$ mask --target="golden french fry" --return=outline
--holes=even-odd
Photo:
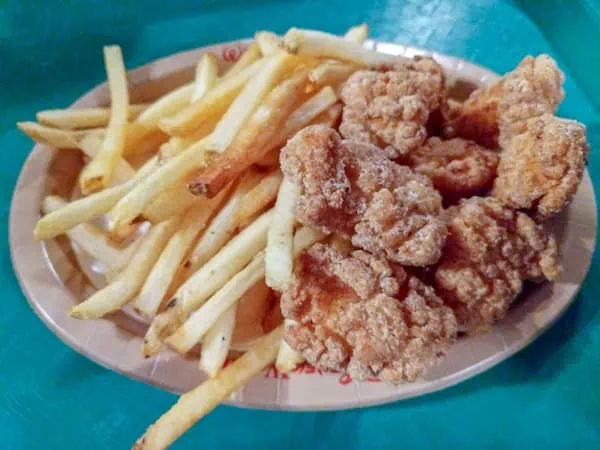
[[[80,189],[86,195],[108,187],[116,167],[123,154],[125,144],[127,120],[129,105],[126,72],[120,47],[116,46],[104,47],[104,54],[109,86],[111,97],[111,114],[102,147],[99,152],[83,170],[80,179]]]
[[[220,317],[207,333],[202,343],[202,350],[199,364],[199,368],[205,372],[209,377],[214,378],[218,373],[222,367],[227,357],[232,340],[233,331],[235,326],[237,305],[233,305]]]
[[[137,182],[145,177],[155,169],[157,164],[157,158],[155,157],[150,160],[137,172],[135,177],[128,182],[71,202],[64,207],[41,218],[38,222],[34,232],[34,236],[36,240],[41,240],[50,239],[64,233],[77,225],[86,222],[107,212],[116,205],[118,201],[122,198],[134,187]]]
[[[135,302],[135,309],[145,318],[150,319],[155,316],[180,265],[197,236],[202,232],[207,225],[214,212],[218,208],[223,196],[221,195],[211,199],[207,199],[201,204],[191,207],[183,218],[179,229],[174,233],[145,281],[141,290]]]
[[[245,354],[222,370],[216,377],[210,379],[189,392],[183,395],[173,407],[153,424],[136,443],[132,450],[154,450],[165,449],[170,445],[196,422],[211,411],[222,401],[275,360],[282,334],[281,326],[259,340]]]
[[[296,104],[304,99],[303,89],[307,83],[308,70],[304,70],[289,78],[273,89],[251,118],[237,135],[232,143],[223,155],[217,158],[195,174],[188,186],[191,192],[198,195],[206,193],[209,197],[214,195],[225,185],[236,178],[255,162],[261,159],[271,148],[272,142],[277,136],[290,111],[292,111]]]
[[[200,99],[192,103],[188,106],[172,117],[166,117],[160,121],[159,126],[167,133],[173,136],[183,136],[191,134],[207,122],[216,122],[221,115],[227,110],[241,91],[246,83],[255,75],[265,62],[264,60],[258,60],[236,73],[226,77]]]
[[[187,353],[195,344],[199,342],[207,331],[224,312],[238,301],[243,294],[252,286],[263,279],[265,275],[265,252],[261,252],[254,257],[252,261],[225,284],[194,312],[189,317],[173,334],[166,339],[166,343],[181,354]],[[299,254],[302,250],[323,237],[321,232],[304,228],[299,231],[298,239],[294,239],[294,255]]]
[[[80,319],[96,319],[119,309],[135,297],[152,268],[159,257],[165,245],[177,226],[178,218],[173,219],[154,225],[144,237],[134,256],[122,275],[109,285],[95,293],[85,301],[75,306],[70,313],[72,317]]]
[[[269,56],[275,53],[279,49],[281,48],[281,38],[274,33],[266,31],[261,31],[256,33],[255,34],[255,40],[263,56]]]
[[[294,227],[296,219],[296,204],[300,194],[300,188],[291,180],[284,177],[278,192],[277,199],[274,210],[274,218],[269,229],[266,248],[265,261],[266,284],[271,288],[284,293],[291,281],[293,269],[293,241]]]
[[[349,64],[334,60],[327,60],[323,62],[309,73],[309,79],[314,83],[318,85],[325,86],[327,85],[336,86],[342,83],[353,73],[359,68],[355,65]]]
[[[250,223],[254,217],[270,205],[277,197],[277,193],[283,177],[281,170],[277,169],[266,176],[250,191],[245,195],[237,212],[236,223],[243,227]]]
[[[369,29],[367,24],[363,23],[363,24],[357,26],[351,27],[345,34],[343,39],[354,42],[361,44],[367,39],[368,35]]]
[[[283,38],[282,45],[285,50],[293,54],[321,57],[327,57],[347,61],[364,66],[374,66],[407,60],[407,58],[400,56],[392,56],[380,53],[364,48],[360,43],[345,39],[344,38],[320,31],[291,28]]]
[[[91,224],[83,223],[67,231],[67,235],[72,242],[81,247],[84,252],[96,259],[104,263],[109,264],[120,256],[121,250],[112,243],[104,233]],[[44,199],[42,208],[45,215],[55,211],[59,210],[69,204],[64,200],[57,196],[49,196]]]
[[[88,133],[79,143],[79,148],[88,156],[92,158],[100,151],[103,141],[103,137],[95,133]],[[113,185],[121,184],[133,178],[136,172],[125,159],[121,158],[117,164],[111,183]]]
[[[263,99],[267,95],[280,79],[284,72],[290,68],[294,60],[288,53],[281,51],[275,53],[269,57],[258,71],[247,83],[228,109],[216,126],[214,131],[209,138],[208,149],[220,153],[225,151],[244,124],[250,117],[258,107]]]
[[[37,143],[51,146],[52,147],[64,149],[75,149],[80,148],[80,143],[86,136],[95,135],[102,138],[106,130],[102,129],[86,130],[64,130],[58,129],[32,122],[18,122],[17,127],[25,134]]]
[[[230,77],[238,73],[242,70],[261,58],[261,52],[259,47],[257,43],[252,43],[235,63],[225,74],[224,78]]]
[[[96,107],[98,108],[81,108],[59,109],[41,111],[36,114],[36,118],[41,124],[66,130],[73,130],[105,127],[108,125],[110,116],[110,108]],[[133,104],[129,105],[127,119],[133,120],[148,107],[148,104]]]
[[[195,196],[189,192],[184,184],[180,183],[175,186],[169,187],[164,191],[148,206],[142,211],[141,216],[153,223],[158,223],[174,216],[182,214],[191,207],[197,208],[201,208],[206,204],[207,200],[205,197]]]
[[[208,52],[203,55],[196,68],[196,77],[194,85],[194,91],[191,97],[191,102],[199,100],[208,90],[213,88],[217,81],[219,69],[217,57],[212,53]]]
[[[283,339],[282,339],[276,359],[275,365],[278,370],[283,373],[287,373],[295,369],[298,365],[304,361],[304,357],[298,352],[291,348],[287,342]],[[290,321],[286,319],[284,322],[284,328]]]

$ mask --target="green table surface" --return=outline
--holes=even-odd
[[[175,396],[104,369],[62,344],[31,311],[14,277],[7,246],[8,218],[11,196],[20,169],[32,146],[13,126],[17,120],[33,120],[36,110],[66,106],[105,78],[100,46],[112,43],[121,45],[129,68],[178,51],[227,40],[251,36],[258,28],[282,32],[292,25],[341,32],[353,24],[367,21],[374,38],[425,47],[468,59],[502,73],[513,68],[525,54],[547,52],[556,57],[567,76],[567,97],[559,113],[586,123],[592,149],[589,169],[595,181],[600,175],[600,158],[596,151],[600,141],[599,89],[600,7],[592,1],[423,1],[377,0],[366,2],[348,0],[314,1],[199,1],[1,0],[0,13],[0,242],[0,449],[128,449],[141,432],[176,400]],[[600,268],[597,254],[578,298],[561,320],[527,349],[489,371],[455,387],[420,398],[379,407],[336,412],[302,413],[256,411],[220,406],[172,447],[178,449],[257,448],[264,449],[521,448],[525,449],[600,448]]]

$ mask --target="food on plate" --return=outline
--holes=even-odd
[[[461,330],[472,333],[485,329],[504,316],[510,305],[522,290],[524,281],[554,280],[561,273],[558,258],[558,247],[554,237],[549,235],[527,215],[515,211],[493,198],[472,197],[447,210],[448,238],[443,255],[435,270],[435,291],[455,313]]]
[[[478,194],[483,194],[490,190],[493,185],[499,160],[498,153],[482,147],[475,142],[459,138],[444,140],[437,137],[431,137],[423,145],[399,160],[399,162],[410,167],[416,172],[424,175],[431,179],[434,187],[443,197],[447,202],[455,202],[460,199]]]
[[[392,160],[408,154],[421,146],[427,138],[426,126],[431,114],[446,107],[446,96],[445,77],[441,66],[430,57],[416,57],[410,61],[398,63],[390,67],[385,66],[378,70],[361,70],[350,76],[343,86],[341,93],[344,108],[340,132],[345,138],[370,143],[381,147]]]
[[[363,46],[369,27],[359,24],[342,37],[313,30],[291,29],[282,37],[264,30],[227,71],[214,53],[204,53],[197,63],[194,81],[159,95],[151,104],[130,104],[124,63],[118,46],[104,49],[111,108],[42,111],[36,116],[40,123],[22,122],[17,126],[37,143],[71,152],[82,151],[79,185],[71,200],[50,191],[41,203],[42,215],[33,234],[38,241],[66,234],[76,248],[102,264],[107,285],[70,310],[73,319],[98,319],[129,304],[148,325],[140,353],[148,359],[168,347],[191,359],[200,348],[198,367],[211,378],[184,396],[135,443],[136,450],[164,448],[270,363],[285,374],[304,361],[326,371],[345,371],[357,380],[377,378],[394,383],[414,382],[444,357],[462,332],[474,333],[489,329],[502,318],[528,282],[554,281],[560,274],[558,242],[535,222],[547,221],[569,205],[581,181],[589,152],[584,125],[553,115],[563,96],[563,75],[550,56],[526,57],[517,68],[489,87],[480,87],[462,104],[447,84],[452,78],[433,57],[417,56],[411,59],[383,54]]]
[[[525,124],[528,119],[547,113],[553,115],[564,97],[563,83],[564,75],[550,56],[542,54],[536,57],[528,56],[521,61],[517,68],[489,87],[483,87],[473,92],[462,106],[459,113],[447,126],[446,134],[474,140],[490,148],[495,148],[505,140],[525,130]]]
[[[421,266],[432,264],[439,259],[446,236],[446,226],[439,216],[442,211],[442,199],[438,192],[434,190],[429,179],[391,161],[376,147],[368,143],[351,140],[343,140],[335,130],[322,126],[311,126],[303,130],[288,142],[281,154],[281,164],[284,174],[301,188],[296,209],[298,219],[302,224],[318,228],[325,232],[335,232],[352,241],[355,246],[374,253],[383,255],[396,262],[408,265]]]
[[[435,293],[433,288],[425,285],[415,277],[408,276],[402,268],[363,251],[344,254],[323,244],[315,244],[302,254],[295,269],[291,286],[282,296],[281,305],[284,316],[294,321],[285,328],[284,337],[289,345],[300,352],[308,362],[323,370],[347,371],[351,376],[361,379],[377,376],[394,383],[414,380],[436,363],[456,339],[457,323],[453,313]]]
[[[558,118],[548,113],[526,121],[525,130],[508,141],[501,154],[497,177],[492,194],[504,203],[512,208],[525,211],[539,221],[547,220],[565,208],[575,194],[583,176],[589,151],[585,126],[576,121]]]

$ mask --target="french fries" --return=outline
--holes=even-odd
[[[111,110],[110,119],[102,147],[98,153],[83,170],[80,179],[80,188],[85,195],[106,188],[109,184],[114,171],[123,153],[125,145],[127,120],[129,101],[125,68],[120,47],[116,46],[104,47],[104,53],[111,99]]]
[[[73,317],[79,319],[92,319],[99,318],[109,313],[119,309],[133,299],[140,289],[162,251],[169,238],[177,226],[178,218],[173,218],[169,220],[153,226],[147,234],[143,237],[143,241],[138,248],[130,263],[121,276],[112,283],[95,293],[85,301],[75,306],[69,314]]]
[[[71,241],[75,243],[80,247],[89,255],[106,264],[110,263],[114,260],[119,258],[121,250],[114,245],[107,237],[107,236],[94,226],[90,224],[85,223],[77,226],[67,231],[67,235]],[[68,203],[58,196],[47,196],[43,202],[43,211],[45,215],[64,207]]]
[[[295,369],[298,365],[304,361],[303,356],[290,347],[284,339],[282,339],[277,356],[275,365],[278,370],[283,373],[287,373]],[[284,323],[284,328],[289,321],[287,319]]]
[[[106,269],[105,273],[105,277],[108,283],[112,283],[115,279],[119,277],[124,270],[129,264],[143,240],[143,236],[138,238],[121,251],[119,255],[111,261],[109,263]]]
[[[284,177],[279,190],[274,210],[274,219],[269,229],[267,241],[265,260],[266,281],[267,285],[273,289],[284,292],[291,281],[293,268],[293,234],[296,217],[295,212],[297,200],[300,194],[300,188],[292,181]]]
[[[206,373],[212,378],[216,376],[223,365],[227,357],[231,343],[236,319],[237,303],[226,311],[216,322],[207,333],[202,343],[202,351],[198,367]]]
[[[338,103],[333,105],[324,111],[312,120],[308,125],[316,125],[314,124],[324,125],[330,127],[335,127],[339,122],[342,114],[343,106]]]
[[[252,43],[235,63],[230,69],[226,72],[225,77],[230,77],[238,73],[242,70],[261,58],[261,52],[259,47],[257,43]]]
[[[221,288],[205,303],[201,307],[191,314],[184,324],[177,329],[173,334],[166,339],[167,344],[181,354],[187,353],[205,334],[220,316],[229,308],[235,304],[250,287],[264,278],[265,274],[265,255],[263,251],[256,255],[250,264],[240,271]],[[294,254],[297,255],[304,249],[321,239],[324,235],[317,231],[304,228],[298,231],[300,233],[294,241]]]
[[[160,128],[167,133],[173,136],[184,136],[192,133],[203,125],[208,121],[216,122],[221,115],[226,111],[233,102],[244,86],[259,70],[265,62],[264,60],[258,60],[234,74],[226,77],[212,89],[201,98],[182,110],[172,117],[166,117],[159,121]]]
[[[94,158],[99,152],[102,146],[103,141],[103,137],[95,133],[90,133],[85,135],[78,144],[80,149],[90,158]],[[135,176],[135,171],[132,167],[126,160],[121,158],[118,162],[113,175],[111,185],[121,184],[131,179]]]
[[[274,33],[266,31],[260,31],[255,34],[255,40],[258,45],[263,56],[269,56],[275,53],[279,49],[281,48],[281,39]]]
[[[212,410],[232,393],[245,384],[254,376],[275,360],[282,336],[282,328],[281,326],[259,340],[240,358],[225,368],[215,377],[210,379],[188,393],[183,395],[173,407],[153,424],[135,444],[132,450],[152,450],[164,449],[171,444],[195,423]]]
[[[182,214],[191,207],[200,208],[204,207],[207,201],[205,197],[194,196],[187,190],[184,184],[180,183],[167,189],[162,193],[142,211],[141,216],[153,223],[157,223],[174,216]]]
[[[155,316],[168,289],[175,276],[176,272],[196,237],[202,232],[222,200],[221,195],[209,200],[207,198],[204,204],[191,207],[183,217],[180,228],[174,233],[145,281],[140,293],[135,301],[135,308],[141,315],[149,320]]]
[[[309,72],[309,77],[310,81],[318,85],[325,86],[329,85],[336,86],[345,81],[351,74],[357,70],[357,65],[341,63],[336,60],[326,60]]]
[[[251,118],[237,135],[224,154],[196,173],[188,186],[191,192],[198,195],[205,194],[210,197],[215,195],[225,185],[236,178],[255,162],[267,154],[282,125],[296,104],[304,99],[302,92],[307,83],[308,70],[303,70],[278,85],[266,98]]]
[[[72,228],[80,224],[106,213],[117,204],[120,199],[135,186],[137,182],[145,177],[156,168],[157,158],[153,157],[137,172],[135,177],[127,183],[113,187],[69,203],[63,207],[46,215],[39,220],[34,231],[34,236],[36,240],[41,240],[50,239],[66,232]]]
[[[364,48],[360,43],[324,32],[312,30],[304,30],[295,28],[291,28],[283,38],[282,45],[285,50],[293,54],[318,57],[324,57],[337,59],[368,67],[405,60],[407,58],[400,56],[393,56],[387,55],[371,50]]]
[[[276,198],[283,176],[280,169],[276,169],[267,175],[251,190],[245,195],[237,212],[235,222],[242,227],[250,223],[254,217],[270,205]]]
[[[216,84],[219,70],[217,57],[211,53],[205,53],[198,64],[196,70],[196,76],[193,93],[191,97],[191,101],[197,101]]]
[[[110,108],[99,108],[58,109],[41,111],[36,114],[37,121],[41,124],[65,130],[74,130],[94,128],[103,128],[108,125],[110,116]],[[127,120],[133,120],[148,107],[148,104],[131,104],[128,109]]]
[[[247,120],[257,108],[263,99],[272,89],[285,71],[289,69],[293,63],[293,59],[287,52],[279,51],[270,56],[258,71],[248,82],[240,93],[235,99],[217,125],[214,131],[209,138],[208,149],[220,153],[224,152]]]
[[[368,25],[363,23],[363,24],[357,26],[351,27],[345,34],[343,39],[354,42],[361,44],[367,39],[369,30]]]
[[[18,122],[17,125],[19,129],[37,143],[42,144],[61,149],[75,149],[80,148],[80,143],[87,135],[94,134],[100,137],[104,137],[104,129],[84,130],[64,130],[58,129],[32,122]]]

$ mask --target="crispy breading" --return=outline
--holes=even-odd
[[[475,90],[462,106],[460,114],[448,123],[445,132],[446,136],[451,137],[457,136],[476,141],[490,148],[496,148],[499,144],[503,146],[507,139],[524,131],[525,122],[529,119],[547,113],[554,114],[558,106],[564,98],[564,75],[550,56],[543,54],[536,57],[528,56],[521,61],[517,68],[489,87]]]
[[[435,291],[456,314],[461,331],[476,332],[487,328],[504,316],[508,308],[521,291],[525,280],[538,281],[545,279],[554,280],[560,272],[557,243],[554,238],[547,234],[526,215],[512,210],[493,197],[474,197],[446,210],[449,234],[443,255],[435,271]]]
[[[387,155],[392,159],[409,153],[422,145],[427,136],[427,122],[433,112],[446,109],[446,90],[444,73],[440,65],[431,58],[417,56],[412,61],[400,63],[391,67],[383,67],[378,70],[364,70],[356,72],[346,81],[342,89],[341,96],[344,106],[342,122],[339,128],[342,137],[371,143],[385,150]]]
[[[527,130],[511,139],[503,151],[498,169],[498,177],[494,184],[493,195],[510,207],[522,210],[530,214],[539,222],[547,220],[562,210],[573,198],[581,181],[586,166],[589,149],[586,137],[586,129],[584,125],[576,121],[558,118],[548,114],[527,121]]]
[[[323,244],[315,244],[301,255],[295,269],[291,287],[282,295],[281,304],[284,316],[293,321],[285,328],[284,337],[290,346],[301,353],[308,362],[323,370],[347,371],[351,376],[360,379],[376,376],[393,383],[412,381],[420,376],[430,367],[436,364],[456,338],[457,326],[454,314],[435,294],[434,290],[413,277],[409,277],[400,266],[393,267],[386,261],[362,251],[343,253]]]
[[[433,264],[439,259],[446,236],[446,225],[440,217],[442,210],[442,199],[438,192],[433,188],[429,179],[391,161],[376,147],[370,144],[341,139],[335,130],[322,126],[313,126],[306,128],[289,141],[281,154],[281,164],[283,173],[303,189],[297,205],[297,217],[300,222],[327,232],[335,232],[345,239],[350,239],[355,246],[405,265],[421,266]]]
[[[474,142],[460,138],[445,140],[436,137],[432,137],[420,148],[398,161],[412,168],[415,172],[423,174],[430,178],[435,188],[441,193],[445,200],[453,203],[462,198],[470,197],[477,194],[482,194],[491,189],[495,178],[499,159],[498,154],[479,145]]]

